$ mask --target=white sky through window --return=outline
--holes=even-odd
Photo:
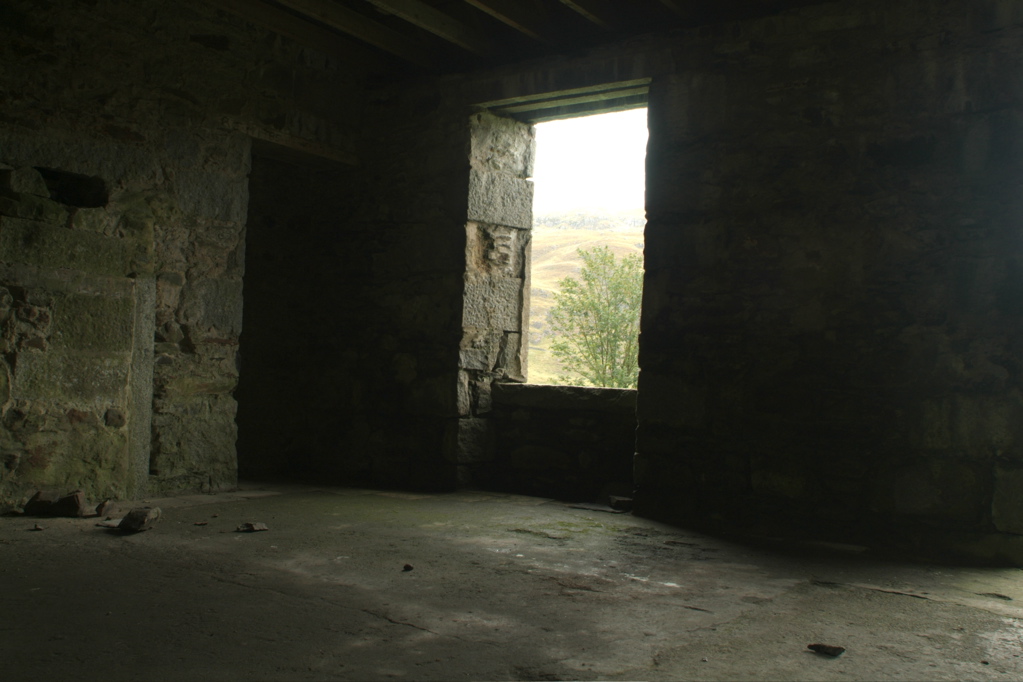
[[[644,165],[647,137],[647,109],[632,110],[536,124],[537,153],[534,170],[534,214],[541,215],[549,213],[606,211],[613,212],[644,208]]]

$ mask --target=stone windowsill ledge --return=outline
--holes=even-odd
[[[493,401],[496,406],[513,406],[557,410],[586,410],[613,413],[635,413],[637,391],[633,389],[601,388],[593,387],[511,383],[494,383],[493,388]]]

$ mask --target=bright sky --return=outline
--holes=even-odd
[[[536,124],[536,157],[534,171],[534,214],[591,209],[614,211],[644,208],[644,165],[647,137],[647,109],[632,110]]]

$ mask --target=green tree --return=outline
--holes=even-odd
[[[561,280],[554,296],[554,305],[548,315],[548,322],[557,339],[551,344],[551,353],[573,377],[562,377],[562,381],[603,387],[636,388],[638,376],[638,343],[643,271],[641,258],[636,255],[625,256],[619,262],[607,246],[577,251],[583,263],[579,281],[571,277]]]

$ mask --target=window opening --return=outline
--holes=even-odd
[[[534,189],[529,325],[529,383],[635,387],[645,221],[644,197],[647,109],[643,108],[536,124],[536,158],[533,175]]]

